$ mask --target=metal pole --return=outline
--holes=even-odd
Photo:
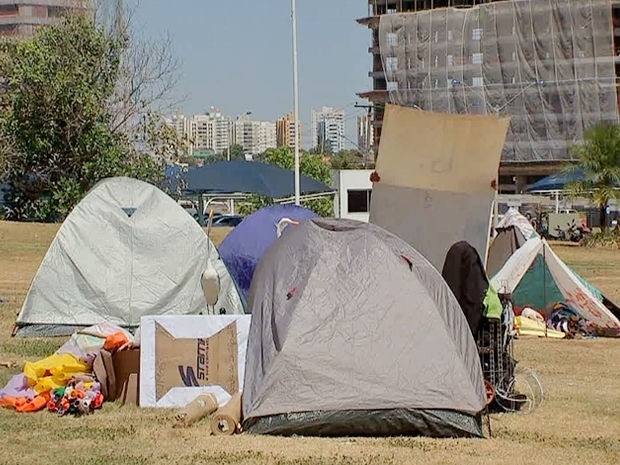
[[[298,116],[299,112],[298,105],[298,76],[297,53],[297,38],[296,15],[296,0],[291,0],[292,20],[292,36],[293,58],[293,73],[294,107],[294,127],[295,133],[294,156],[295,188],[295,205],[300,205],[300,179],[299,140],[300,136],[299,131],[299,120]]]
[[[496,179],[496,187],[494,195],[494,210],[493,214],[494,218],[494,226],[493,237],[496,234],[495,227],[496,229],[499,223],[499,175]]]

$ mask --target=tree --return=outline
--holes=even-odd
[[[595,203],[599,210],[601,229],[605,230],[607,226],[607,210],[610,200],[619,198],[619,193],[617,189],[620,185],[620,125],[598,124],[586,131],[583,143],[573,146],[572,153],[577,159],[577,164],[570,164],[565,171],[572,174],[582,171],[583,175],[582,179],[569,183],[567,187],[573,195],[585,196]]]
[[[330,157],[332,169],[338,170],[349,169],[360,169],[365,168],[366,162],[362,153],[356,150],[345,150],[335,153]]]
[[[140,133],[144,114],[161,115],[166,113],[181,102],[172,100],[172,91],[178,83],[179,73],[179,62],[172,50],[172,42],[169,36],[151,40],[137,37],[134,33],[134,11],[137,5],[132,9],[127,10],[125,0],[97,0],[95,11],[95,21],[102,26],[108,37],[121,42],[123,46],[120,51],[118,77],[114,91],[109,100],[108,105],[112,115],[111,126],[114,132],[121,132],[125,134]]]
[[[243,146],[236,144],[232,144],[229,148],[224,150],[222,154],[224,160],[225,159],[235,160],[237,159],[241,160],[245,160],[245,152]],[[230,158],[228,157],[230,153]]]
[[[128,45],[124,39],[111,36],[89,19],[80,16],[65,18],[61,24],[40,29],[33,38],[17,42],[3,42],[0,56],[0,75],[4,77],[0,106],[0,133],[3,141],[7,141],[10,148],[0,159],[5,178],[12,189],[9,195],[13,219],[61,220],[95,183],[106,177],[124,175],[155,182],[163,176],[161,161],[149,156],[161,124],[154,117],[141,118],[138,132],[124,132],[114,127],[115,116],[111,106],[121,75],[121,61]],[[159,146],[161,158],[170,149],[164,145]]]
[[[300,155],[300,174],[302,174],[329,185],[331,184],[331,167],[329,161],[322,155],[301,152]],[[280,147],[275,149],[268,149],[263,156],[263,162],[293,170],[295,161],[293,150],[287,147]],[[334,212],[333,207],[333,199],[330,195],[329,197],[302,201],[301,204],[310,209],[319,215],[325,217],[333,216]],[[250,200],[240,208],[241,213],[246,214],[251,213],[265,206],[273,204],[273,199],[266,198],[258,196],[252,196]]]

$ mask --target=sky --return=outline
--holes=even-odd
[[[251,111],[253,119],[274,121],[280,116],[293,110],[293,94],[291,0],[135,0],[128,2],[137,34],[148,39],[159,39],[169,35],[173,51],[180,61],[180,79],[176,95],[184,99],[178,109],[186,114],[206,113],[213,105],[232,118]],[[367,0],[297,0],[297,30],[299,85],[299,116],[304,125],[302,137],[305,148],[310,144],[310,111],[325,106],[345,109],[346,138],[356,142],[356,116],[363,113],[364,109],[354,107],[355,102],[368,103],[356,96],[356,92],[371,90],[372,83],[368,75],[371,65],[371,55],[367,52],[371,41],[369,29],[355,22],[356,18],[367,16]]]

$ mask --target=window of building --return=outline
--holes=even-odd
[[[472,56],[472,63],[475,64],[482,64],[483,62],[483,53],[473,53]]]
[[[387,57],[386,60],[386,70],[392,72],[394,72],[398,70],[398,58],[396,57]]]
[[[395,33],[390,32],[386,33],[386,45],[392,47],[396,46],[397,44],[397,34]]]
[[[472,80],[472,87],[482,87],[484,84],[483,77],[473,77]]]
[[[386,86],[386,90],[389,91],[394,91],[398,90],[398,82],[396,81],[387,81]]]
[[[447,40],[449,41],[453,41],[453,32],[452,30],[448,30],[447,33]]]
[[[481,40],[483,35],[483,32],[482,28],[474,28],[472,31],[472,40]]]
[[[49,6],[47,9],[47,13],[48,17],[54,18],[58,18],[66,16],[68,12],[68,8],[67,7],[57,6]]]
[[[446,58],[446,64],[448,67],[453,66],[454,62],[453,55],[449,54]]]
[[[6,5],[0,5],[0,17],[11,16],[16,16],[19,14],[18,5],[16,4],[10,4]]]
[[[370,207],[371,195],[372,190],[366,189],[368,190],[347,190],[347,195],[348,213],[364,213],[369,212]]]
[[[0,35],[12,35],[17,33],[17,26],[13,24],[2,24],[4,25],[0,25]]]

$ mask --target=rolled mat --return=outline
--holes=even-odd
[[[175,417],[177,421],[177,425],[186,427],[191,425],[214,412],[218,409],[218,403],[216,398],[213,394],[205,393],[198,396],[198,397],[184,407]]]
[[[217,410],[212,416],[210,424],[213,435],[232,435],[240,431],[241,411],[241,393],[237,392],[227,404]]]

